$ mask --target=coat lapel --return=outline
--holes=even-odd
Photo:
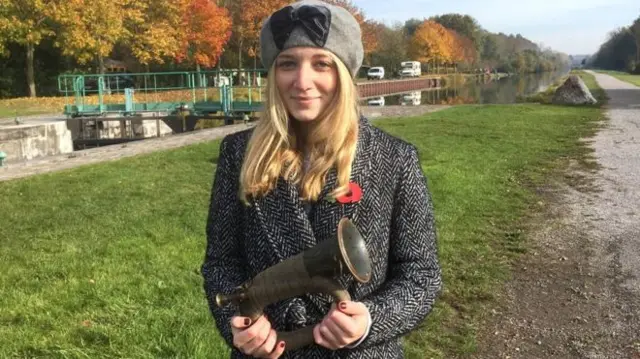
[[[280,177],[274,190],[261,198],[254,200],[254,205],[264,231],[266,238],[270,245],[277,260],[283,260],[297,254],[305,249],[309,246],[315,244],[315,240],[311,226],[299,196],[299,192],[296,186]]]

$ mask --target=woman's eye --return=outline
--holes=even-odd
[[[317,65],[316,66],[323,69],[328,68],[330,68],[332,64],[329,62],[319,62],[315,64]]]
[[[278,63],[278,67],[283,68],[293,68],[295,66],[295,62],[291,61],[283,61]]]

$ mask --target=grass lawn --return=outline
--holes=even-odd
[[[217,335],[204,298],[199,270],[205,247],[205,224],[212,176],[217,162],[219,141],[6,182],[0,184],[0,357],[95,358],[156,358],[160,357],[227,358],[228,350]],[[526,234],[523,230],[528,213],[537,209],[533,187],[561,168],[567,158],[587,159],[589,153],[577,140],[593,133],[602,115],[596,107],[559,107],[535,104],[460,106],[414,118],[374,120],[374,124],[416,144],[433,193],[439,236],[439,250],[444,273],[444,290],[435,309],[421,329],[406,337],[407,358],[445,358],[473,352],[480,314],[509,274],[509,261],[527,250]]]
[[[640,87],[640,75],[636,75],[627,73],[628,72],[614,71],[609,71],[599,70],[596,72],[608,74],[617,78],[621,80],[635,85]]]

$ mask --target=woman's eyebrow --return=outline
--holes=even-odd
[[[280,59],[295,59],[296,57],[292,55],[286,54],[282,54],[277,57]]]

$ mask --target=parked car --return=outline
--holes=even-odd
[[[372,67],[368,70],[367,74],[367,78],[370,80],[375,79],[383,79],[385,74],[384,68],[382,67]]]

